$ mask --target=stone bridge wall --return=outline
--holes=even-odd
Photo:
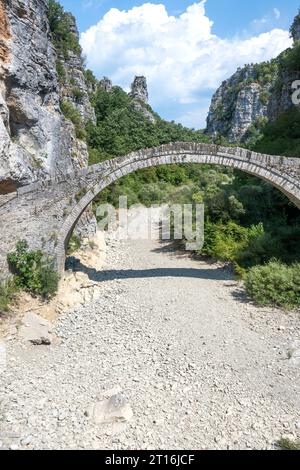
[[[41,249],[54,258],[59,272],[63,270],[65,258],[65,246],[72,231],[82,213],[99,192],[114,181],[125,175],[142,168],[174,163],[201,163],[222,165],[235,168],[257,176],[271,183],[285,194],[300,208],[300,160],[259,154],[244,149],[219,147],[215,145],[192,143],[177,143],[139,151],[126,156],[107,161],[76,172],[69,172],[59,179],[51,179],[21,188],[15,193],[5,196],[0,196],[0,213],[1,231],[0,254],[0,279],[6,278],[8,274],[6,258],[9,251],[13,250],[17,241],[25,238],[32,249]]]

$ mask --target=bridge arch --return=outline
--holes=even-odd
[[[162,165],[191,163],[219,165],[236,169],[255,176],[271,184],[283,193],[300,209],[300,162],[296,159],[266,155],[253,152],[246,149],[231,147],[223,147],[215,145],[198,143],[174,143],[132,153],[124,157],[118,157],[90,167],[77,175],[80,182],[86,179],[87,185],[82,196],[60,227],[55,256],[59,273],[64,271],[66,246],[75,226],[82,214],[99,193],[108,186],[122,177],[138,170]]]

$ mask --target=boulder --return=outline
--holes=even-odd
[[[19,333],[20,337],[25,341],[27,341],[35,345],[51,345],[51,339],[52,324],[47,320],[31,312],[26,313],[23,319],[21,329],[20,327]]]

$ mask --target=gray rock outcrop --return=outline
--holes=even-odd
[[[225,80],[213,96],[207,120],[206,133],[213,137],[222,136],[234,143],[247,141],[251,128],[259,128],[265,121],[274,122],[278,116],[295,106],[292,101],[292,86],[293,82],[300,79],[300,66],[292,65],[287,66],[286,59],[292,53],[292,49],[288,49],[275,60],[260,64],[248,65],[239,70],[227,80]],[[300,12],[295,18],[291,28],[291,33],[295,45],[300,39]]]
[[[246,137],[250,127],[261,118],[267,118],[268,114],[268,103],[270,90],[273,83],[272,81],[265,83],[260,82],[258,73],[254,66],[250,65],[238,70],[235,74],[223,83],[213,96],[207,120],[207,126],[206,133],[213,137],[220,135],[225,137],[231,142],[243,141]]]
[[[86,143],[77,138],[73,124],[63,116],[60,107],[62,99],[71,101],[84,120],[95,119],[93,110],[90,103],[84,77],[81,55],[69,53],[63,64],[67,79],[70,76],[77,92],[71,96],[70,87],[58,81],[57,66],[58,59],[52,40],[47,16],[48,8],[48,0],[12,0],[8,2],[1,0],[0,5],[0,194],[13,193],[18,187],[53,177],[59,177],[75,168],[82,168],[88,165],[88,153]],[[92,222],[91,228],[86,224],[85,228],[94,232],[95,227]],[[73,24],[74,34],[78,34],[74,19]]]
[[[105,90],[107,92],[111,92],[113,87],[112,82],[109,78],[105,77],[99,81],[99,86]]]
[[[61,99],[69,101],[80,114],[83,122],[91,121],[96,123],[95,112],[90,102],[88,86],[84,73],[83,59],[80,52],[69,50],[67,56],[62,54],[58,56],[59,62],[64,71],[63,75],[63,79],[61,79],[60,88]],[[70,30],[75,37],[76,42],[79,44],[79,35],[75,18],[71,13],[67,13]]]
[[[149,96],[148,91],[147,81],[146,77],[142,76],[135,76],[133,83],[131,85],[131,91],[128,95],[133,99],[132,104],[134,109],[142,113],[147,120],[154,124],[156,123],[156,119],[151,109],[148,105]]]
[[[134,80],[131,86],[131,90],[130,95],[132,98],[137,99],[143,102],[144,103],[148,103],[149,96],[148,95],[148,90],[146,77],[142,76],[135,76]]]

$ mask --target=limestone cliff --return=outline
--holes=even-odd
[[[131,85],[131,91],[129,95],[132,99],[132,104],[135,110],[141,111],[145,118],[154,124],[157,121],[149,106],[148,105],[148,98],[149,100],[147,81],[146,77],[142,76],[135,76],[133,83]]]
[[[83,71],[81,54],[67,51],[63,65],[65,74],[77,91],[77,95],[71,95],[70,89],[59,78],[57,68],[61,58],[57,55],[49,25],[47,0],[0,0],[0,194],[7,194],[24,185],[51,177],[63,175],[74,167],[81,168],[88,164],[88,155],[86,143],[76,135],[76,130],[71,120],[65,118],[61,110],[62,99],[70,101],[79,112],[83,119],[95,119],[89,99]],[[78,33],[73,20],[74,35]]]
[[[60,73],[59,80],[61,100],[66,100],[73,105],[76,110],[78,110],[83,122],[91,121],[94,123],[96,122],[95,113],[93,108],[90,102],[88,84],[85,77],[85,73],[83,64],[83,60],[79,46],[78,51],[69,49],[63,53],[58,50],[57,66]],[[66,13],[68,21],[68,26],[75,39],[75,43],[79,45],[79,34],[77,29],[75,17],[70,13]]]
[[[251,126],[267,119],[268,113],[268,105],[270,97],[270,91],[276,79],[277,68],[275,63],[270,63],[270,65],[266,64],[258,65],[249,65],[237,70],[235,74],[227,80],[223,82],[221,86],[213,96],[207,120],[207,133],[211,136],[215,137],[220,135],[226,138],[231,142],[243,141],[247,138],[248,132]]]
[[[290,31],[294,41],[294,46],[281,54],[276,59],[260,64],[248,65],[237,71],[234,75],[224,82],[213,96],[207,120],[206,133],[213,137],[222,136],[231,142],[248,142],[252,135],[257,134],[265,123],[275,121],[279,115],[294,106],[292,102],[292,85],[294,81],[300,79],[299,45],[300,35],[300,12],[295,18]]]

